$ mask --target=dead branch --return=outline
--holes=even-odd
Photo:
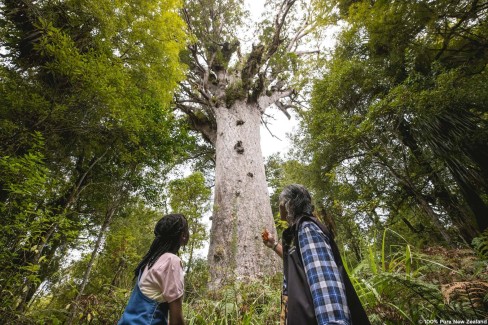
[[[278,139],[280,141],[282,141],[279,137],[275,136],[268,127],[268,123],[263,119],[263,116],[261,116],[261,120],[263,124],[266,128],[268,132],[269,132],[272,137]]]
[[[308,51],[300,51],[294,52],[294,54],[300,57],[301,56],[316,54],[320,54],[322,52],[319,50],[312,50]]]

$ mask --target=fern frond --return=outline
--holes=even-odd
[[[465,311],[471,311],[474,315],[488,317],[488,304],[485,300],[486,295],[488,295],[488,282],[478,281],[464,281],[462,282],[455,282],[441,286],[441,290],[446,304],[453,305],[463,309]]]
[[[480,236],[473,239],[472,244],[475,250],[480,257],[486,260],[488,259],[488,229],[486,229]]]

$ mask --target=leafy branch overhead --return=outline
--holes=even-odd
[[[334,232],[346,269],[372,324],[418,324],[429,319],[488,319],[488,28],[488,1],[430,0],[400,1],[342,0],[145,0],[123,1],[77,0],[0,0],[0,318],[4,324],[116,324],[134,287],[134,271],[152,243],[155,223],[167,212],[184,213],[192,235],[180,256],[186,263],[184,308],[186,324],[275,324],[280,321],[281,264],[275,253],[263,245],[259,235],[265,227],[278,238],[287,223],[279,220],[278,197],[283,186],[300,182],[312,192],[316,215]],[[301,123],[288,156],[277,153],[263,166],[259,129],[275,107],[286,115],[303,104],[308,106],[298,114]],[[266,3],[266,13],[252,26],[244,2]],[[174,166],[189,159],[196,162],[186,177],[175,179]],[[334,52],[325,52],[320,44],[329,40],[329,30],[336,30]],[[211,227],[202,221],[211,219]]]
[[[252,44],[247,44],[244,39],[248,32],[243,21],[249,14],[243,10],[242,1],[202,1],[191,0],[186,2],[182,10],[182,15],[187,25],[188,31],[193,38],[183,56],[183,60],[188,66],[187,79],[180,84],[180,90],[175,96],[176,107],[187,115],[193,129],[200,132],[208,142],[215,144],[216,136],[215,110],[221,107],[229,108],[239,102],[255,107],[262,113],[270,106],[274,104],[290,118],[287,110],[292,107],[301,86],[297,81],[303,78],[298,68],[304,65],[307,54],[320,54],[319,50],[310,50],[301,48],[304,40],[316,28],[310,3],[295,0],[271,1],[268,5],[274,12],[259,23],[258,37],[253,38]]]

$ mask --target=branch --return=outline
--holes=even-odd
[[[205,101],[196,94],[193,90],[183,83],[180,83],[180,86],[188,96],[190,98],[194,100],[203,102]],[[198,83],[194,81],[192,85],[189,86],[193,86],[196,88],[198,92],[205,100],[210,101],[211,97],[211,95],[204,90]],[[190,81],[192,80],[188,80],[186,81]]]
[[[294,50],[294,46],[296,48],[298,44],[299,39],[300,40],[307,35],[313,31],[314,25],[312,24],[311,26],[310,21],[310,19],[311,15],[308,15],[304,21],[303,22],[302,26],[299,28],[291,42],[288,44],[287,48],[287,52],[291,52]]]
[[[284,0],[280,7],[279,11],[276,15],[274,23],[274,34],[271,43],[268,48],[266,54],[265,61],[266,61],[275,54],[279,46],[283,42],[280,38],[283,26],[285,22],[287,16],[291,8],[297,0]]]
[[[215,121],[214,121],[201,110],[197,110],[193,107],[180,103],[176,103],[177,108],[179,109],[187,115],[191,128],[201,134],[204,140],[215,146],[216,142],[217,134],[217,129]]]
[[[213,52],[210,59],[206,58],[203,54],[198,52],[198,47],[194,44],[189,44],[188,49],[190,52],[193,59],[190,63],[190,65],[192,64],[203,74],[201,77],[202,83],[203,83],[200,91],[205,98],[210,99],[206,91],[206,85],[208,84],[208,80],[211,72],[210,68],[215,58],[216,54],[217,53]],[[183,8],[183,17],[188,27],[190,34],[195,35],[191,21],[190,16],[187,9]],[[203,60],[206,64],[206,67],[200,63],[199,54],[200,54]],[[209,30],[209,26],[207,24],[207,30]]]
[[[266,122],[265,121],[261,115],[261,120],[263,124],[266,128],[272,137],[278,139],[280,141],[282,141],[279,137],[275,136],[268,127],[268,123]]]
[[[241,78],[243,85],[246,90],[250,88],[250,83],[252,79],[258,72],[260,68],[263,61],[262,58],[265,49],[264,45],[260,45],[254,46],[253,44],[251,53],[250,53],[244,66],[241,71]]]
[[[309,51],[300,51],[294,52],[294,54],[300,57],[301,56],[309,55],[314,54],[319,54],[322,52],[319,50],[311,50]]]
[[[291,119],[291,116],[287,111],[288,108],[292,108],[295,106],[290,104],[286,105],[282,103],[278,100],[274,103],[278,108],[278,109],[282,111],[289,120]]]
[[[468,11],[464,13],[462,17],[459,20],[449,31],[447,37],[444,38],[442,47],[437,54],[435,58],[435,60],[439,60],[442,55],[446,50],[448,48],[453,36],[454,36],[458,28],[460,28],[462,24],[468,20],[470,18],[472,18],[473,14],[476,14],[476,11],[479,0],[476,0],[472,2],[471,7]],[[448,28],[447,26],[446,29]]]
[[[189,51],[190,51],[193,58],[193,60],[189,62],[191,64],[193,63],[196,68],[203,73],[207,72],[206,71],[206,68],[201,64],[198,58],[198,48],[196,45],[192,44],[191,43],[188,47]]]
[[[190,106],[192,106],[187,104],[190,104],[205,105],[206,105],[206,103],[200,100],[188,99],[183,99],[175,98],[175,102],[179,104]]]
[[[271,94],[271,96],[263,95],[265,96],[260,96],[257,101],[258,103],[259,108],[261,112],[264,112],[267,107],[276,102],[280,99],[283,98],[288,97],[292,94],[294,93],[294,89],[287,89],[289,90],[281,91],[276,91]]]
[[[98,157],[92,157],[94,158],[90,161],[90,165],[88,167],[84,172],[79,178],[77,183],[70,195],[66,203],[65,208],[69,207],[71,204],[75,202],[81,191],[84,187],[83,185],[85,182],[86,178],[89,173],[94,167],[108,152],[112,147],[113,146],[108,146],[104,152]]]

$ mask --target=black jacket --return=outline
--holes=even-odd
[[[334,260],[339,270],[345,286],[347,301],[351,316],[351,321],[353,325],[370,325],[369,320],[343,265],[339,251],[336,244],[327,228],[315,218],[307,216],[302,216],[295,224],[284,231],[283,236],[283,251],[284,273],[287,283],[288,306],[287,319],[287,325],[310,325],[317,324],[312,297],[306,276],[298,242],[298,231],[301,223],[306,220],[313,222],[317,225],[330,240],[330,244],[333,254]]]

